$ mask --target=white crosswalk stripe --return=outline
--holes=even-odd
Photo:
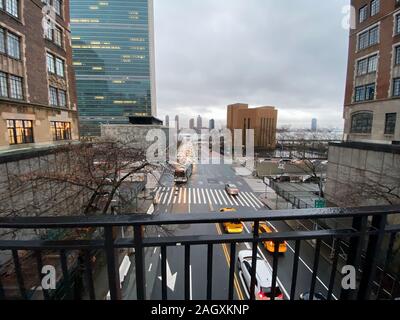
[[[203,188],[193,188],[187,187],[177,190],[172,187],[159,187],[155,189],[155,198],[159,204],[167,205],[184,204],[206,205],[210,204],[220,206],[245,207],[253,208],[257,210],[264,207],[264,204],[258,199],[256,195],[251,192],[240,192],[238,196],[232,196],[226,193],[225,189]]]

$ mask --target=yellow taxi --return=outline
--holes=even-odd
[[[271,227],[264,222],[260,222],[259,227],[259,232],[260,234],[267,233],[271,233],[275,232]],[[273,253],[275,252],[275,246],[273,241],[265,241],[264,244],[264,246],[268,252]],[[281,253],[285,253],[287,250],[287,242],[285,241],[286,242],[281,242],[279,245],[278,252]],[[252,230],[254,230],[254,223],[252,226]]]
[[[223,226],[226,233],[233,234],[239,234],[243,232],[243,224],[238,220],[239,221],[227,222],[223,223]],[[222,213],[227,212],[236,212],[236,209],[234,208],[224,208],[220,209],[221,214]]]

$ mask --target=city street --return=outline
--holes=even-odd
[[[188,183],[184,185],[175,187],[171,177],[161,182],[164,186],[158,188],[156,197],[159,201],[154,214],[206,214],[219,212],[219,208],[234,207],[239,215],[243,216],[252,211],[268,210],[259,199],[260,194],[253,192],[243,177],[236,175],[232,165],[224,164],[199,164],[194,166],[193,174]],[[191,246],[190,286],[190,298],[194,300],[206,300],[207,268],[207,246]],[[167,254],[167,273],[168,299],[184,299],[184,247],[168,247]],[[214,245],[212,299],[227,299],[228,295],[229,262],[230,256],[229,245]],[[310,287],[314,260],[314,248],[304,240],[301,244],[301,250],[299,263],[296,299],[303,292],[308,292]],[[288,242],[288,251],[279,258],[278,271],[278,282],[286,298],[290,295],[295,242]],[[175,235],[189,235],[222,234],[223,227],[215,223],[207,225],[187,225],[176,227],[170,231]],[[321,256],[316,288],[316,292],[327,293],[331,268],[328,262]],[[148,266],[148,277],[155,278],[154,287],[148,293],[152,299],[161,299],[161,262],[155,268],[154,265]],[[236,271],[234,285],[234,299],[247,299],[248,295]],[[228,183],[234,183],[240,190],[239,197],[232,197],[227,194],[223,186]],[[272,265],[272,254],[267,252],[262,245],[259,249],[260,256]],[[273,223],[273,227],[280,231],[287,231],[292,229],[284,222]],[[237,251],[252,249],[252,244],[238,244]],[[245,224],[244,232],[251,233],[251,224]],[[337,283],[334,292],[334,298],[338,297]],[[153,252],[159,256],[160,250],[155,248]],[[339,282],[339,277],[335,280]]]

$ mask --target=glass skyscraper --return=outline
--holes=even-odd
[[[82,136],[100,136],[100,124],[124,124],[129,123],[128,116],[156,116],[154,57],[154,39],[153,0],[111,0],[105,1],[83,0],[71,0],[71,20],[73,59],[76,75],[79,115]]]

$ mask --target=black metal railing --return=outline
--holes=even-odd
[[[234,299],[234,284],[237,243],[252,243],[252,260],[250,292],[250,299],[255,299],[257,252],[260,243],[270,241],[275,243],[275,251],[272,256],[272,287],[274,291],[278,275],[278,247],[284,241],[293,241],[295,246],[291,277],[290,299],[295,299],[301,245],[303,240],[314,240],[314,260],[309,291],[312,298],[316,288],[322,241],[336,239],[326,299],[332,299],[337,270],[339,252],[338,248],[341,241],[348,241],[347,264],[355,267],[358,272],[358,290],[341,290],[340,299],[379,299],[373,284],[380,280],[376,269],[381,263],[379,257],[384,253],[385,258],[382,267],[385,274],[392,253],[393,243],[400,230],[400,225],[388,222],[396,220],[400,214],[400,206],[378,206],[379,207],[317,209],[246,212],[241,213],[242,223],[252,222],[254,227],[252,233],[235,235],[227,234],[175,235],[171,234],[155,235],[148,235],[144,232],[146,227],[155,226],[189,225],[222,223],[237,220],[237,213],[213,214],[166,214],[153,216],[145,215],[86,217],[46,217],[0,218],[0,231],[14,229],[18,231],[64,229],[70,230],[88,228],[104,230],[96,239],[79,239],[69,238],[58,240],[0,240],[0,253],[9,254],[10,260],[6,263],[3,256],[3,267],[0,271],[0,299],[38,299],[30,294],[36,278],[36,287],[40,286],[42,266],[50,261],[59,268],[62,276],[56,280],[67,286],[71,283],[71,270],[74,260],[67,252],[79,251],[84,271],[86,290],[90,299],[100,299],[104,297],[95,292],[91,262],[93,252],[104,252],[107,269],[107,286],[111,300],[122,298],[119,275],[119,250],[124,249],[134,249],[135,273],[137,300],[146,300],[145,248],[161,247],[161,277],[162,299],[168,299],[167,282],[167,248],[179,245],[184,247],[184,299],[190,299],[189,272],[192,246],[207,245],[207,253],[204,258],[207,263],[207,298],[212,299],[213,250],[215,245],[226,244],[230,246],[228,300]],[[259,234],[259,224],[263,221],[272,222],[294,220],[338,219],[348,218],[351,223],[343,228],[306,231],[290,231]],[[133,236],[121,237],[118,231],[121,227],[133,229]],[[51,299],[55,297],[46,290],[41,290],[43,299]],[[391,239],[387,249],[384,244],[385,236]],[[24,270],[23,264],[29,264]]]

